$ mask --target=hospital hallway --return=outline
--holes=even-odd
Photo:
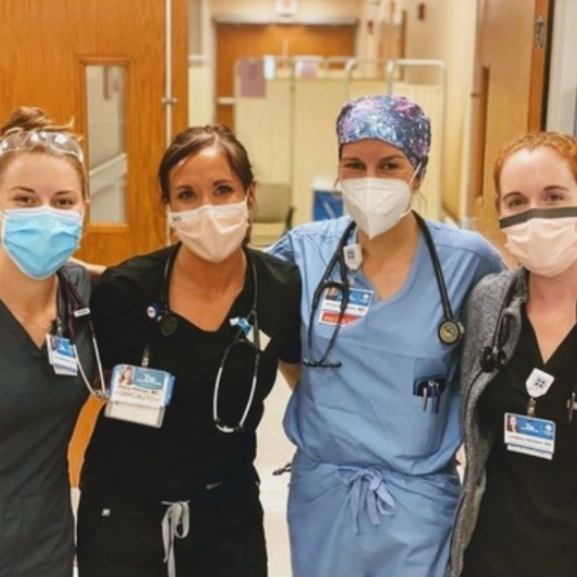
[[[227,126],[247,151],[254,180],[244,190],[251,190],[250,247],[267,248],[288,231],[311,221],[325,221],[346,214],[340,172],[342,147],[335,127],[344,104],[363,96],[405,97],[419,106],[430,121],[431,133],[426,158],[414,167],[420,184],[412,208],[427,221],[479,233],[495,247],[508,267],[518,263],[505,246],[506,234],[501,228],[493,171],[494,161],[503,144],[523,133],[547,130],[577,137],[576,0],[45,0],[0,0],[0,84],[0,113],[5,120],[18,106],[39,107],[59,126],[71,122],[81,141],[77,152],[57,149],[57,153],[71,154],[83,166],[87,199],[81,242],[73,256],[84,262],[108,266],[170,246],[179,238],[158,185],[158,165],[176,136],[193,127]],[[272,475],[292,460],[295,449],[283,432],[282,421],[291,392],[279,372],[257,433],[257,459],[268,553],[268,577],[292,577],[286,511],[290,474]],[[79,473],[101,401],[94,396],[84,406],[68,451],[73,510],[77,510]],[[414,385],[428,403],[429,385],[424,379]],[[0,401],[0,425],[13,409]],[[157,306],[156,300],[147,303],[147,316]],[[4,454],[0,450],[0,488]],[[16,364],[5,351],[6,364]],[[464,459],[458,456],[461,478]],[[10,334],[0,325],[0,336]],[[22,416],[30,409],[24,402]]]

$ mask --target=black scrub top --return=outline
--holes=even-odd
[[[243,432],[226,434],[218,430],[213,421],[212,403],[217,372],[225,351],[240,330],[229,322],[231,318],[247,316],[253,307],[254,289],[250,264],[247,268],[244,286],[220,328],[213,332],[202,330],[178,315],[176,329],[169,337],[161,334],[161,323],[149,316],[150,306],[159,310],[165,283],[164,276],[167,260],[174,250],[188,250],[178,245],[147,255],[134,258],[107,270],[93,290],[92,309],[103,364],[108,370],[121,363],[140,365],[145,347],[150,347],[149,367],[170,372],[175,378],[171,402],[166,409],[162,426],[156,428],[106,417],[102,409],[86,453],[81,480],[81,489],[137,499],[143,502],[178,501],[194,498],[199,488],[254,474],[253,464],[256,452],[256,428],[263,414],[263,402],[275,382],[278,359],[293,363],[300,361],[300,276],[296,266],[259,251],[246,249],[247,256],[255,268],[258,286],[258,327],[271,339],[261,355],[255,397]],[[219,413],[226,424],[237,425],[245,409],[252,379],[254,356],[247,346],[233,353],[222,377],[219,398]]]
[[[515,353],[506,367],[487,388],[479,400],[478,409],[482,425],[489,428],[495,439],[487,464],[487,483],[474,533],[465,555],[463,577],[577,577],[577,410],[570,423],[567,404],[577,385],[577,326],[573,328],[548,361],[543,363],[534,331],[524,310],[521,335]],[[554,421],[556,425],[555,451],[552,460],[508,451],[504,439],[504,414],[509,412],[526,416],[529,397],[525,383],[534,367],[556,377],[547,393],[536,401],[535,417]]]
[[[24,329],[0,300],[0,577],[71,577],[74,553],[74,523],[71,508],[67,450],[80,409],[87,398],[87,388],[80,377],[56,375],[49,363],[45,346],[38,348]],[[94,374],[93,352],[85,322],[76,320],[75,325],[78,350],[83,367],[89,378]],[[75,265],[65,265],[64,271],[84,301],[89,302],[90,282],[84,269]],[[66,309],[62,290],[59,289],[58,317],[66,327]]]

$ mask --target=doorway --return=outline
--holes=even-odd
[[[222,24],[216,23],[216,114],[217,122],[225,125],[234,130],[234,65],[240,58],[270,55],[288,57],[313,55],[327,57],[332,56],[353,57],[355,53],[356,25],[298,25]]]

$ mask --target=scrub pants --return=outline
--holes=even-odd
[[[267,560],[263,521],[263,512],[258,496],[258,488],[252,480],[250,488],[233,483],[203,491],[203,496],[190,501],[190,529],[187,537],[174,539],[176,577],[267,577]],[[168,571],[163,543],[161,525],[168,506],[158,503],[145,503],[83,489],[79,505],[77,535],[77,556],[79,577],[167,577]]]

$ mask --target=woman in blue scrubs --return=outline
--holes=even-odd
[[[339,183],[348,216],[309,224],[290,230],[270,251],[299,265],[303,280],[302,323],[303,369],[286,413],[284,427],[297,450],[292,466],[288,512],[294,577],[440,577],[446,570],[450,531],[460,487],[454,458],[461,441],[459,421],[458,343],[464,329],[458,322],[462,304],[470,288],[484,275],[503,269],[499,254],[479,234],[424,220],[410,209],[413,197],[423,183],[430,145],[430,120],[418,105],[401,96],[362,97],[345,105],[336,121],[339,150]],[[295,372],[287,370],[288,380],[296,384]]]

